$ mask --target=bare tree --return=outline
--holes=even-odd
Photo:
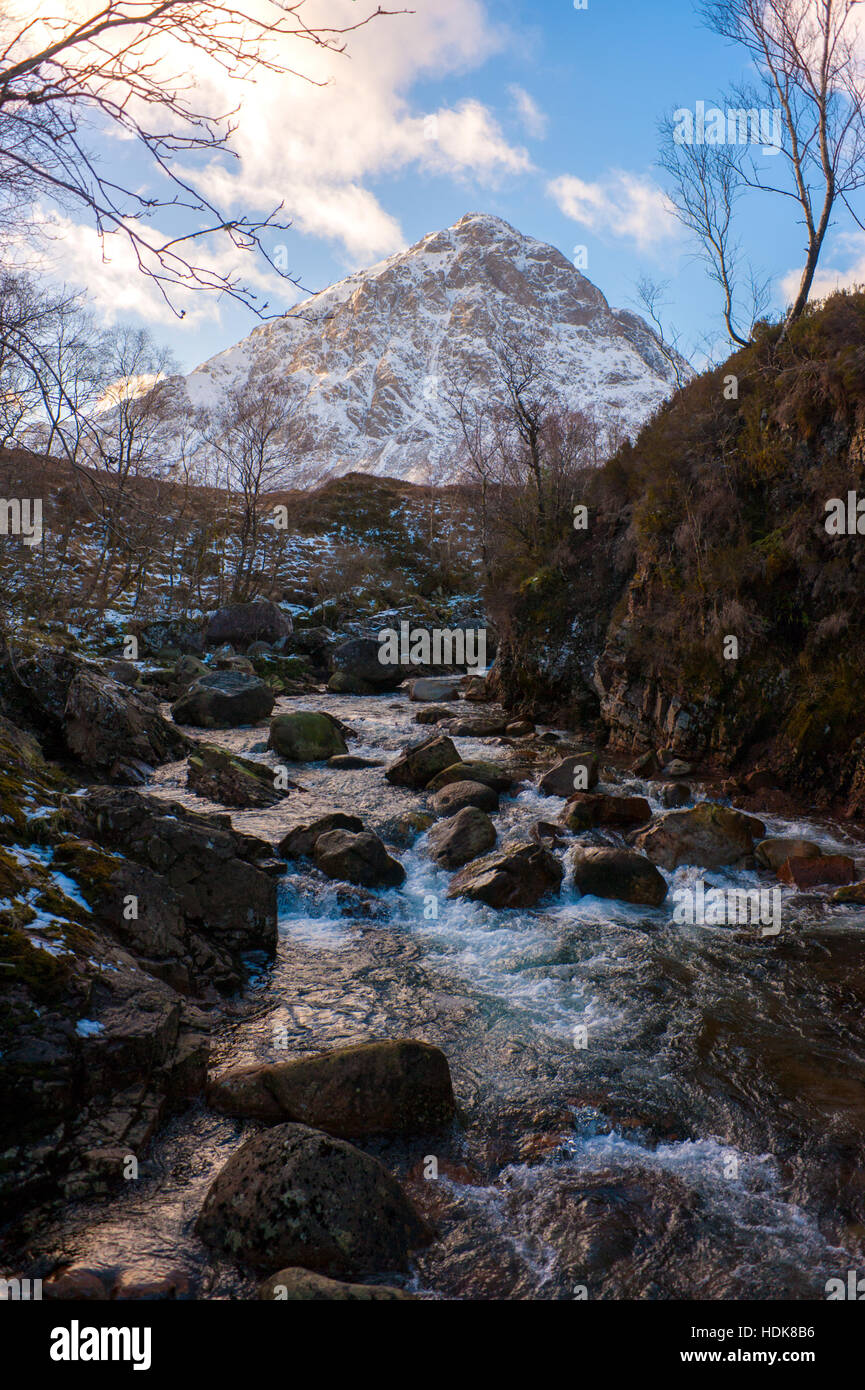
[[[258,70],[302,77],[285,56],[296,41],[342,52],[346,35],[386,12],[379,8],[342,28],[305,23],[302,0],[249,0],[249,4],[203,3],[198,0],[102,0],[52,12],[49,0],[30,21],[23,22],[11,5],[0,3],[0,229],[18,228],[23,213],[42,200],[84,212],[101,236],[119,232],[131,244],[140,270],[156,282],[167,302],[175,308],[178,289],[214,290],[230,295],[263,314],[267,307],[235,274],[223,273],[195,257],[194,243],[225,239],[238,250],[258,250],[281,275],[262,247],[261,236],[267,229],[289,225],[277,222],[279,207],[262,219],[229,216],[174,161],[181,154],[187,167],[197,155],[232,157],[233,115],[198,104],[196,83],[189,76],[189,51],[203,56],[233,77],[248,78]],[[107,131],[135,142],[156,178],[156,191],[109,173],[90,146],[94,136]],[[160,236],[153,223],[160,210],[170,211],[174,234]]]
[[[744,47],[757,74],[755,83],[734,90],[725,105],[734,125],[734,139],[701,144],[676,138],[673,120],[664,121],[661,163],[671,176],[671,197],[681,219],[695,234],[722,290],[726,323],[733,342],[749,342],[754,319],[746,329],[735,326],[735,288],[738,253],[732,234],[733,211],[739,194],[747,188],[771,193],[790,201],[805,230],[804,258],[798,289],[785,317],[784,332],[801,316],[808,301],[827,233],[841,205],[861,229],[865,226],[850,200],[865,182],[865,58],[856,29],[856,11],[863,0],[704,0],[701,11],[712,29]],[[741,139],[743,124],[764,111],[777,123],[780,140]],[[762,151],[768,146],[777,153],[771,160]]]
[[[668,339],[661,317],[665,305],[664,298],[669,282],[660,283],[647,276],[642,276],[637,282],[636,288],[638,301],[654,328],[658,349],[672,370],[677,388],[681,388],[686,379],[687,364],[679,349],[680,335],[675,329],[671,330],[672,336]]]

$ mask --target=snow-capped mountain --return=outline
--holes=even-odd
[[[296,460],[286,472],[286,485],[306,485],[353,470],[417,481],[446,480],[455,470],[452,383],[471,383],[495,392],[497,375],[491,349],[506,334],[518,333],[537,345],[551,383],[571,407],[593,411],[604,424],[619,422],[632,434],[674,387],[674,374],[649,326],[636,314],[611,309],[604,296],[558,249],[520,233],[498,217],[470,212],[451,227],[428,235],[415,245],[314,295],[281,318],[259,326],[237,345],[217,355],[177,382],[182,410],[212,410],[251,375],[258,385],[286,379],[297,402],[291,430]]]

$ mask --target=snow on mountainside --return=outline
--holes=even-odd
[[[504,331],[519,330],[542,342],[541,354],[552,383],[572,407],[593,411],[603,423],[620,422],[631,434],[673,389],[673,374],[650,327],[634,313],[611,310],[603,294],[555,248],[520,233],[498,217],[471,212],[450,228],[429,234],[412,247],[313,296],[281,318],[259,326],[238,345],[215,356],[177,383],[182,410],[215,408],[228,390],[243,384],[249,374],[262,383],[287,377],[298,401],[292,429],[296,461],[287,472],[286,483],[307,485],[354,470],[415,481],[446,480],[453,470],[453,422],[445,397],[449,383],[474,380],[493,389],[496,378],[490,348]]]

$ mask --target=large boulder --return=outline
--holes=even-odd
[[[308,762],[325,761],[335,755],[347,753],[347,745],[338,724],[325,713],[313,711],[295,711],[276,715],[271,722],[268,746],[280,756],[292,762]]]
[[[558,892],[563,878],[563,869],[557,858],[540,844],[509,846],[498,852],[487,855],[468,864],[455,875],[448,889],[448,898],[462,897],[485,903],[495,908],[529,908],[548,892]]]
[[[187,788],[197,794],[224,805],[242,809],[271,807],[286,796],[290,789],[296,789],[296,784],[278,784],[274,770],[264,764],[252,761],[213,745],[199,742],[187,760]]]
[[[338,1280],[298,1267],[290,1267],[279,1271],[261,1284],[257,1292],[258,1299],[268,1301],[417,1301],[416,1296],[392,1285],[347,1282]]]
[[[485,784],[498,793],[508,792],[517,778],[514,773],[498,764],[483,760],[470,760],[458,761],[435,775],[425,788],[430,792],[437,793],[445,787],[458,782],[472,781]]]
[[[599,776],[598,756],[593,752],[584,752],[561,760],[541,778],[538,789],[543,795],[569,797],[576,792],[589,790],[598,784]]]
[[[581,894],[614,899],[655,907],[662,903],[667,893],[667,884],[655,865],[642,855],[626,850],[575,846],[570,853],[570,864],[573,871],[574,882]]]
[[[210,1080],[207,1093],[209,1103],[220,1112],[269,1122],[296,1121],[348,1140],[383,1134],[413,1135],[438,1130],[450,1124],[456,1109],[447,1057],[440,1049],[418,1040],[389,1040],[336,1049],[321,1055],[261,1066],[230,1070]]]
[[[813,858],[821,855],[822,851],[818,843],[795,837],[771,837],[761,840],[756,844],[754,852],[756,862],[758,866],[777,873],[789,858]]]
[[[851,884],[855,879],[855,862],[849,855],[821,855],[808,857],[796,856],[787,859],[776,873],[780,881],[805,889],[822,884]]]
[[[669,870],[686,863],[712,869],[730,865],[742,865],[751,860],[754,852],[754,842],[765,837],[765,825],[756,818],[718,803],[702,802],[691,808],[663,812],[654,824],[636,837],[636,844],[655,862]]]
[[[456,869],[491,849],[496,843],[496,830],[488,815],[483,811],[471,806],[466,806],[454,815],[433,825],[427,834],[431,858],[442,867]]]
[[[318,836],[314,844],[313,857],[318,868],[330,878],[346,881],[368,887],[393,887],[401,885],[405,879],[405,871],[400,863],[391,857],[379,837],[371,832],[354,833],[343,829],[335,829]]]
[[[357,817],[337,812],[324,816],[309,824],[296,825],[289,830],[278,845],[278,852],[281,857],[287,859],[297,859],[311,856],[318,838],[326,832],[336,829],[341,829],[357,833],[364,831],[363,821]]]
[[[262,600],[232,605],[219,609],[210,616],[205,632],[205,640],[208,646],[219,646],[227,643],[239,650],[246,650],[255,640],[271,643],[292,633],[292,622],[290,616],[273,602]]]
[[[176,617],[169,617],[149,621],[137,629],[137,635],[145,653],[153,655],[170,650],[185,654],[198,654],[204,650],[204,632],[201,620]]]
[[[172,715],[176,723],[206,728],[233,727],[251,725],[269,716],[275,704],[275,695],[268,685],[256,676],[236,671],[219,671],[195,680],[172,707]]]
[[[392,785],[418,789],[426,788],[435,776],[448,767],[459,763],[459,755],[454,744],[450,739],[439,734],[433,734],[407,747],[397,759],[386,769],[385,777]]]
[[[489,738],[505,734],[506,722],[504,718],[485,717],[481,715],[470,715],[462,717],[454,717],[442,722],[440,726],[443,732],[458,737]]]
[[[638,796],[622,796],[599,793],[579,792],[569,798],[560,817],[561,823],[574,832],[580,832],[599,826],[625,830],[644,824],[652,818],[651,807],[646,799]]]
[[[402,667],[379,659],[385,650],[384,646],[373,638],[354,638],[342,644],[334,650],[331,656],[333,672],[328,688],[343,693],[372,694],[394,689],[402,682],[405,673]]]
[[[93,669],[83,667],[71,681],[64,710],[64,735],[69,750],[87,766],[108,770],[112,779],[131,780],[125,773],[137,764],[156,765],[182,757],[190,746],[188,739],[162,716],[155,701],[148,694],[141,694]]]
[[[432,808],[436,815],[444,817],[452,816],[465,807],[474,807],[486,812],[494,812],[498,809],[499,795],[495,789],[481,782],[465,781],[455,781],[447,784],[432,797]]]
[[[301,1124],[285,1123],[254,1136],[232,1155],[209,1188],[195,1230],[206,1243],[235,1259],[261,1269],[302,1264],[304,1268],[336,1275],[369,1274],[407,1268],[410,1249],[430,1240],[429,1230],[400,1187],[379,1161],[349,1144]]]
[[[410,700],[417,702],[453,701],[458,699],[460,694],[459,680],[445,677],[422,677],[413,681],[410,686]]]

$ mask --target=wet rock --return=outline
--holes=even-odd
[[[378,767],[385,765],[379,760],[366,758],[350,754],[338,754],[328,758],[328,766],[340,770],[355,770]]]
[[[332,652],[333,675],[328,683],[330,689],[344,693],[370,694],[395,689],[403,680],[405,673],[400,665],[380,661],[379,656],[385,649],[377,640],[369,638],[356,638],[343,643]]]
[[[570,851],[569,862],[573,871],[575,885],[582,894],[619,900],[649,906],[660,906],[667,894],[666,882],[653,863],[635,851],[576,846]]]
[[[418,711],[414,717],[414,722],[421,725],[435,724],[452,717],[452,712],[446,708],[441,706],[429,706]]]
[[[96,1272],[86,1268],[73,1266],[53,1275],[43,1282],[42,1295],[44,1299],[52,1301],[107,1301],[109,1297],[105,1284]]]
[[[285,797],[290,789],[296,789],[295,783],[277,787],[274,770],[266,766],[206,743],[198,743],[195,751],[187,760],[187,788],[197,794],[225,805],[242,809],[271,807]]]
[[[228,670],[216,672],[196,679],[173,706],[171,712],[176,723],[206,728],[249,726],[269,716],[275,703],[275,696],[266,683],[254,675],[245,672]]]
[[[502,735],[505,731],[505,723],[503,719],[488,718],[478,715],[474,716],[452,718],[442,723],[441,729],[449,735],[476,738],[487,738]]]
[[[432,808],[437,816],[452,816],[465,807],[473,807],[489,813],[497,811],[499,803],[499,794],[495,789],[485,783],[473,781],[455,781],[449,783],[434,795],[431,802]]]
[[[298,825],[289,830],[277,846],[277,851],[280,856],[287,859],[311,857],[317,840],[324,833],[337,829],[358,833],[365,830],[361,818],[338,812],[318,819],[310,824]]]
[[[630,829],[651,820],[652,812],[649,803],[643,798],[598,793],[580,792],[569,797],[561,816],[561,823],[575,833],[599,826],[623,829]]]
[[[710,868],[742,864],[753,856],[754,841],[765,837],[765,825],[756,818],[717,803],[703,802],[691,808],[664,812],[650,828],[637,836],[636,843],[655,862],[668,869],[687,864]]]
[[[458,680],[450,678],[424,677],[412,681],[409,690],[411,701],[420,702],[452,701],[459,699],[460,691]]]
[[[632,766],[631,770],[634,776],[644,778],[651,779],[655,777],[660,770],[660,763],[654,751],[650,750],[637,759]]]
[[[674,759],[664,767],[663,772],[664,777],[668,779],[676,779],[688,776],[693,772],[693,765],[685,760],[679,759]]]
[[[327,714],[311,711],[297,711],[275,715],[271,723],[268,746],[280,756],[294,762],[309,762],[324,761],[333,756],[348,754],[347,746],[339,726]]]
[[[660,784],[659,794],[662,805],[666,808],[671,809],[687,805],[692,798],[691,789],[688,785],[682,782],[669,782]]]
[[[379,837],[371,832],[353,832],[343,829],[334,829],[318,836],[313,849],[313,858],[318,868],[330,878],[343,880],[369,887],[392,887],[401,885],[405,879],[405,871],[400,863],[390,856]]]
[[[832,901],[860,905],[865,904],[865,879],[837,888],[831,896]]]
[[[473,806],[466,806],[454,815],[435,824],[429,831],[428,838],[431,859],[443,867],[455,870],[495,846],[497,836],[494,825],[485,812]]]
[[[771,837],[757,842],[754,853],[757,866],[777,872],[789,858],[811,858],[820,856],[822,852],[818,843],[799,838],[783,837]]]
[[[488,685],[486,677],[473,675],[463,678],[462,687],[463,699],[472,702],[490,702],[493,697]]]
[[[394,1286],[379,1284],[349,1283],[332,1279],[299,1267],[292,1267],[282,1270],[261,1284],[258,1290],[258,1299],[274,1301],[416,1301],[416,1296]]]
[[[289,614],[270,601],[258,600],[249,603],[230,605],[214,612],[209,618],[205,632],[205,641],[208,646],[218,646],[225,643],[244,650],[252,643],[258,641],[271,643],[292,633],[292,622]]]
[[[853,859],[845,855],[825,855],[821,854],[816,856],[788,858],[776,872],[780,881],[805,889],[822,884],[851,884],[855,878],[855,865]]]
[[[532,824],[529,831],[531,839],[550,849],[558,848],[568,843],[568,837],[561,827],[549,822],[539,820]]]
[[[508,792],[514,784],[516,778],[513,772],[498,764],[483,760],[457,761],[433,777],[426,787],[427,791],[436,794],[449,785],[467,781],[485,784],[498,793]]]
[[[420,789],[425,788],[436,775],[446,768],[459,763],[459,755],[451,739],[438,734],[433,734],[407,748],[387,769],[385,776],[392,785]]]
[[[82,669],[76,674],[69,687],[63,718],[65,740],[70,751],[90,768],[107,769],[118,775],[125,764],[157,765],[182,757],[189,745],[187,739],[163,717],[151,696],[137,692],[92,669]]]
[[[541,778],[538,789],[542,794],[569,797],[576,791],[589,790],[598,784],[599,776],[598,756],[593,752],[586,752],[563,759],[551,769]]]
[[[165,1272],[141,1271],[129,1269],[121,1272],[112,1291],[113,1299],[121,1301],[159,1301],[180,1299],[189,1296],[189,1280],[184,1270],[170,1270]]]
[[[378,1161],[345,1142],[300,1124],[288,1123],[254,1136],[232,1155],[210,1187],[195,1227],[203,1241],[236,1259],[260,1269],[302,1264],[305,1268],[337,1275],[367,1274],[407,1268],[410,1249],[429,1240],[429,1230],[395,1180]]]
[[[347,1140],[386,1134],[418,1135],[448,1127],[455,1116],[455,1103],[447,1058],[439,1048],[414,1040],[389,1040],[341,1048],[316,1056],[272,1064],[230,1070],[214,1078],[208,1085],[207,1098],[213,1108],[231,1115],[272,1123],[293,1120]]]
[[[543,846],[534,844],[510,847],[469,863],[456,874],[448,889],[448,898],[461,897],[485,903],[495,908],[524,908],[532,906],[548,892],[559,892],[564,870],[558,860]]]
[[[515,738],[527,737],[534,733],[535,729],[535,725],[530,721],[521,719],[508,723],[505,728],[505,733],[509,736]]]

